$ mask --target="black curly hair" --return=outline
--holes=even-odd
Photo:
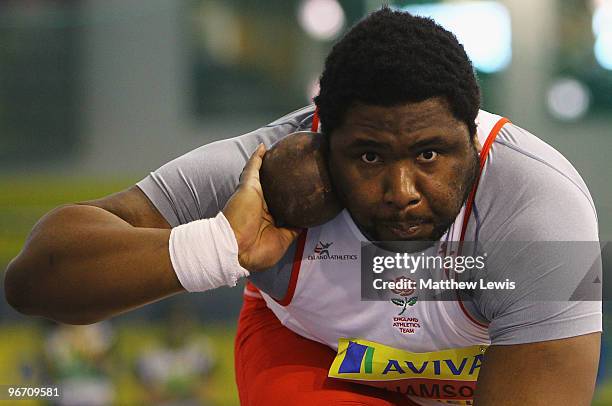
[[[335,45],[326,59],[324,69],[320,79],[320,93],[315,99],[324,133],[331,134],[341,125],[348,109],[356,103],[384,106],[393,106],[409,102],[418,102],[434,97],[444,97],[457,120],[464,121],[473,137],[476,130],[475,120],[480,106],[480,91],[472,64],[463,47],[452,33],[446,30],[432,20],[383,7],[358,23]]]

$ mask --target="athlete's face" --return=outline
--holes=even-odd
[[[433,98],[420,102],[388,107],[365,105],[354,105],[347,113],[343,124],[330,136],[330,171],[336,190],[355,222],[368,238],[381,241],[402,240],[438,240],[452,224],[471,189],[478,170],[478,153],[480,146],[476,138],[470,137],[468,127],[454,117],[443,99]]]

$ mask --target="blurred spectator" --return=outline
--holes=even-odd
[[[211,404],[206,401],[207,396],[206,385],[215,362],[213,351],[209,339],[205,336],[195,331],[195,321],[184,306],[176,305],[171,308],[167,323],[164,327],[162,343],[143,350],[137,361],[136,369],[138,378],[145,388],[147,404],[151,404],[167,406],[185,406]]]
[[[112,403],[115,396],[115,389],[110,377],[112,369],[109,359],[110,351],[114,343],[114,335],[110,322],[100,322],[100,323],[84,326],[60,325],[50,333],[45,342],[45,355],[48,373],[52,381],[62,388],[62,398],[54,404],[60,406],[88,406],[107,405]]]

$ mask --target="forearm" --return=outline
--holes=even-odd
[[[226,285],[235,286],[237,280],[252,271],[266,269],[278,263],[301,230],[275,227],[273,218],[267,210],[259,180],[259,170],[265,150],[262,143],[255,151],[244,168],[239,186],[222,211],[215,218],[198,220],[170,229],[170,225],[137,187],[94,201],[59,208],[44,216],[33,229],[22,251],[9,265],[5,275],[5,289],[7,301],[21,313],[48,317],[65,323],[80,324],[91,323],[183,291],[200,292]]]
[[[183,290],[172,268],[168,252],[169,229],[145,228],[134,227],[120,218],[98,207],[74,205],[62,207],[48,214],[35,226],[22,252],[12,262],[6,271],[5,287],[8,301],[20,311],[27,314],[43,316],[64,322],[77,324],[94,322],[168,296]]]
[[[524,344],[492,346],[486,351],[478,379],[473,405],[484,406],[492,405],[509,406],[570,405],[590,405],[595,386],[600,349],[600,333],[596,332],[568,338]],[[559,371],[571,371],[571,373],[559,373]]]

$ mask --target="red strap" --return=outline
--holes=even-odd
[[[313,132],[318,132],[319,124],[319,120],[318,107],[316,107],[314,112],[312,121],[311,130]]]
[[[288,289],[284,297],[280,300],[276,300],[279,304],[283,306],[287,306],[291,301],[295,292],[302,261],[306,240],[308,229],[304,229],[299,236],[297,242],[296,250],[293,261]]]
[[[459,253],[461,252],[463,243],[467,228],[467,225],[473,208],[473,204],[480,179],[488,157],[488,154],[495,139],[505,124],[509,123],[511,121],[506,118],[501,118],[492,129],[485,142],[480,153],[480,158],[479,171],[473,187],[466,204],[466,208],[463,220],[459,245]],[[456,292],[457,300],[461,309],[466,316],[470,320],[475,324],[483,328],[487,328],[489,324],[484,324],[474,318],[467,310],[458,292]]]
[[[299,272],[305,244],[306,242],[307,229],[303,231],[298,238],[296,252],[294,257],[288,289],[284,298],[277,302],[285,307],[291,302],[297,283],[297,279]],[[311,129],[312,132],[317,132],[319,127],[319,122],[318,107],[316,107],[313,115]],[[247,289],[252,292],[259,292],[259,289],[249,281],[246,286]]]
[[[504,125],[510,122],[510,120],[506,118],[501,118],[495,125],[488,136],[484,144],[480,153],[480,160],[479,171],[473,187],[467,201],[461,232],[460,243],[464,240],[468,222],[473,208],[473,204],[477,190],[481,175],[487,160],[488,154],[493,143],[498,134]]]
[[[276,302],[283,306],[287,306],[291,301],[294,295],[300,270],[305,245],[306,241],[307,229],[305,229],[298,237],[296,250],[293,261],[288,289],[284,297]],[[313,115],[311,129],[312,132],[317,132],[319,127],[319,122],[318,107],[316,107]]]
[[[290,278],[286,294],[281,300],[274,300],[282,306],[287,306],[291,301],[294,295],[301,266],[305,246],[307,233],[308,229],[304,229],[298,237],[297,241],[296,250],[293,261]],[[249,281],[246,286],[246,289],[251,292],[256,293],[260,292],[256,286]]]

